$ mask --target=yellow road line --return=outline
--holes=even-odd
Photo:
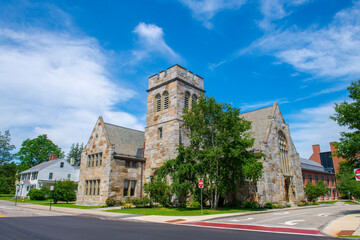
[[[0,217],[5,217],[7,216],[0,215]]]

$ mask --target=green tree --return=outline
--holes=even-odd
[[[4,176],[0,176],[0,194],[6,194],[10,193],[10,187],[8,183],[8,179]]]
[[[16,175],[18,166],[13,162],[9,163],[4,163],[0,168],[0,178],[2,179],[0,185],[4,186],[2,187],[0,187],[0,188],[4,189],[6,188],[5,186],[7,186],[8,189],[7,190],[3,190],[2,193],[8,193],[13,192],[15,191],[15,187]]]
[[[70,201],[76,200],[76,193],[77,185],[72,181],[56,181],[54,185],[53,195],[52,195],[54,202],[55,203],[56,203],[60,200],[61,201],[66,201],[67,203]]]
[[[84,148],[83,142],[80,146],[79,143],[73,143],[71,146],[71,148],[66,158],[67,161],[70,162],[70,159],[73,158],[74,160],[74,165],[76,166],[80,166],[81,156],[82,150],[83,152]]]
[[[198,101],[193,103],[190,110],[185,109],[183,118],[184,122],[190,142],[191,157],[197,162],[197,171],[198,177],[203,177],[205,184],[205,191],[209,192],[211,208],[217,208],[219,202],[219,198],[229,192],[234,192],[236,188],[236,182],[248,179],[255,181],[262,175],[262,162],[258,160],[265,155],[257,154],[250,151],[253,146],[254,140],[251,136],[251,123],[240,116],[240,109],[235,108],[228,104],[218,103],[214,98],[210,97],[201,96]]]
[[[43,134],[34,139],[27,139],[23,142],[19,152],[15,154],[21,162],[19,167],[21,171],[22,171],[39,164],[43,162],[48,161],[50,155],[55,154],[60,158],[64,158],[64,152],[55,144],[49,139],[48,139],[46,134]]]
[[[349,193],[357,198],[360,198],[360,182],[359,182],[355,180],[354,169],[355,168],[354,164],[348,161],[344,161],[339,163],[339,171],[336,175],[337,183],[337,188],[338,192],[343,194],[347,196],[349,195]]]
[[[311,202],[315,202],[319,196],[322,196],[329,192],[329,188],[326,185],[323,180],[319,180],[316,185],[313,185],[313,184],[309,182],[306,186],[305,191],[306,195]]]
[[[345,101],[339,104],[335,103],[335,115],[330,117],[332,119],[337,122],[340,126],[344,126],[348,128],[351,132],[341,132],[340,142],[334,144],[337,149],[337,155],[343,158],[348,160],[356,167],[360,167],[360,80],[351,83],[350,87],[347,88],[349,92],[349,97],[353,100],[350,102]]]
[[[178,156],[174,159],[169,160],[164,162],[163,166],[160,167],[158,171],[158,176],[164,179],[168,176],[170,177],[172,182],[171,187],[172,192],[176,194],[179,203],[185,203],[189,194],[193,193],[196,186],[198,167],[198,165],[192,155],[191,149],[183,146],[179,146],[178,151]]]
[[[151,181],[152,182],[146,183],[144,185],[144,192],[149,195],[152,200],[160,203],[164,206],[168,206],[172,195],[170,187],[165,179],[156,175],[155,175]]]
[[[11,152],[14,148],[15,150],[15,146],[10,144],[11,139],[9,130],[6,130],[3,136],[0,130],[0,167],[5,163],[9,162],[13,159],[13,155]]]

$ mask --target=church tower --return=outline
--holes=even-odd
[[[183,108],[191,108],[192,101],[196,101],[199,96],[205,92],[203,89],[203,78],[193,73],[178,65],[174,65],[166,70],[154,75],[149,78],[149,85],[147,103],[147,122],[145,130],[145,154],[146,161],[144,174],[145,182],[148,182],[154,173],[166,160],[175,158],[177,155],[177,147],[182,144],[185,145],[189,144],[189,141],[184,134],[182,116]]]

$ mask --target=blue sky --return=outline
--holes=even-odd
[[[329,149],[328,143],[337,140],[342,129],[329,119],[335,102],[348,100],[346,87],[360,76],[360,1],[342,0],[181,0],[105,1],[13,1],[1,0],[0,5],[0,121],[1,131],[10,130],[13,142],[18,150],[23,140],[45,133],[57,144],[67,151],[73,142],[87,142],[98,116],[102,115],[106,122],[143,130],[146,118],[146,90],[148,86],[147,78],[173,65],[178,64],[203,77],[207,95],[215,97],[218,101],[230,103],[244,111],[248,111],[271,105],[277,100],[285,120],[289,124],[293,141],[301,157],[310,157],[312,144],[320,144],[323,151]]]

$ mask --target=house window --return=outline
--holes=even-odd
[[[60,164],[60,168],[64,168],[64,162],[61,162]]]
[[[87,166],[89,167],[100,166],[102,165],[102,153],[98,153],[94,154],[88,155],[88,162]]]
[[[315,182],[317,185],[318,181],[318,176],[315,176]]]
[[[94,182],[90,180],[89,183],[89,194],[91,197],[92,193],[92,183]]]
[[[28,192],[30,190],[30,186],[28,184],[27,189]]]
[[[88,184],[89,184],[87,179],[86,181],[85,179],[85,194],[87,197],[88,193]]]
[[[88,196],[98,196],[100,193],[100,180],[98,179],[96,180],[85,180],[85,195]]]
[[[161,110],[161,98],[160,94],[157,94],[155,98],[156,112],[160,112]]]
[[[166,90],[163,94],[163,99],[164,109],[168,109],[169,103],[169,94]]]
[[[189,107],[190,94],[187,90],[185,93],[184,106],[187,110]]]
[[[123,196],[135,196],[136,181],[132,180],[126,180],[125,179],[124,184]]]
[[[125,161],[125,166],[126,168],[130,168],[131,166],[131,161]]]
[[[163,130],[161,126],[159,129],[158,127],[158,139],[162,139],[163,135]]]
[[[53,173],[51,173],[53,172],[49,173],[49,180],[53,179]]]
[[[71,174],[68,174],[67,177],[67,179],[71,179]]]
[[[287,176],[289,176],[291,171],[290,170],[290,166],[288,150],[288,144],[285,136],[283,132],[281,131],[278,132],[278,137],[280,152],[281,161],[284,175]]]
[[[124,183],[123,196],[128,196],[129,185],[130,181],[129,180],[125,180]]]

